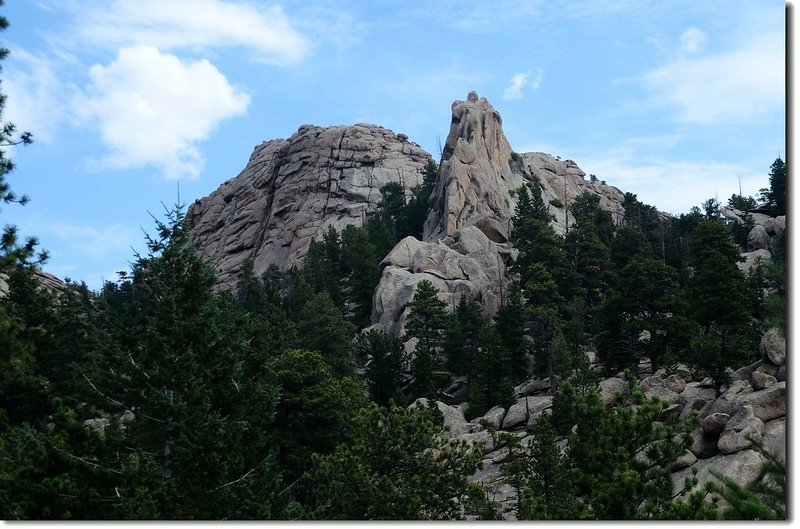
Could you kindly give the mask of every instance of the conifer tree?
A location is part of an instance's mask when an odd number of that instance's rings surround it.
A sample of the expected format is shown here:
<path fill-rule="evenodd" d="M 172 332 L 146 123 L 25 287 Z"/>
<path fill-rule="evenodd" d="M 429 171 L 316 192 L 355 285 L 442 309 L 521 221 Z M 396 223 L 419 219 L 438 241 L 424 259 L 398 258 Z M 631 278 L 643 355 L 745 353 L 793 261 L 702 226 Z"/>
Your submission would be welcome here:
<path fill-rule="evenodd" d="M 382 406 L 387 406 L 393 402 L 401 406 L 405 401 L 402 390 L 404 369 L 403 346 L 399 339 L 385 332 L 376 330 L 371 330 L 358 337 L 357 348 L 359 355 L 367 362 L 365 372 L 367 387 L 373 401 Z"/>
<path fill-rule="evenodd" d="M 481 451 L 463 441 L 447 440 L 441 434 L 441 424 L 428 408 L 419 406 L 409 409 L 395 407 L 383 408 L 373 406 L 363 410 L 357 417 L 353 427 L 357 433 L 355 442 L 351 444 L 340 444 L 331 455 L 313 457 L 314 466 L 308 477 L 308 489 L 314 492 L 308 516 L 315 519 L 380 520 L 456 520 L 465 517 L 472 496 L 485 494 L 478 486 L 466 481 L 480 466 Z"/>
<path fill-rule="evenodd" d="M 269 514 L 280 478 L 273 462 L 273 451 L 267 437 L 277 401 L 277 391 L 264 370 L 246 375 L 244 368 L 252 352 L 242 332 L 235 307 L 213 294 L 214 274 L 190 243 L 182 211 L 177 208 L 168 212 L 166 222 L 157 221 L 157 236 L 147 237 L 148 255 L 138 257 L 128 280 L 131 297 L 116 310 L 108 311 L 108 331 L 111 339 L 105 346 L 104 373 L 90 384 L 105 401 L 106 410 L 117 414 L 132 409 L 136 419 L 126 427 L 124 440 L 131 450 L 123 463 L 125 480 L 118 489 L 119 508 L 131 515 L 175 519 L 258 517 Z M 254 494 L 264 495 L 261 504 L 250 501 Z M 142 465 L 152 470 L 139 474 Z"/>
<path fill-rule="evenodd" d="M 429 280 L 423 280 L 418 284 L 412 301 L 408 305 L 410 310 L 406 325 L 406 339 L 413 337 L 418 340 L 415 350 L 415 356 L 411 364 L 412 383 L 411 390 L 414 397 L 435 397 L 437 386 L 434 373 L 441 364 L 440 354 L 443 343 L 444 331 L 448 320 L 446 303 L 438 298 L 438 290 Z"/>
<path fill-rule="evenodd" d="M 693 231 L 689 240 L 689 253 L 692 260 L 693 274 L 689 281 L 689 296 L 693 317 L 703 330 L 702 335 L 695 340 L 693 362 L 705 375 L 713 378 L 717 392 L 729 381 L 725 367 L 735 368 L 753 358 L 752 351 L 756 350 L 755 335 L 756 331 L 748 311 L 748 291 L 745 279 L 736 266 L 740 258 L 738 250 L 721 224 L 711 220 L 702 220 Z"/>
<path fill-rule="evenodd" d="M 528 358 L 530 347 L 530 342 L 525 336 L 525 330 L 524 305 L 520 285 L 518 281 L 509 282 L 506 301 L 498 310 L 495 316 L 495 327 L 503 345 L 509 353 L 509 365 L 512 381 L 517 382 L 524 380 L 528 375 Z"/>

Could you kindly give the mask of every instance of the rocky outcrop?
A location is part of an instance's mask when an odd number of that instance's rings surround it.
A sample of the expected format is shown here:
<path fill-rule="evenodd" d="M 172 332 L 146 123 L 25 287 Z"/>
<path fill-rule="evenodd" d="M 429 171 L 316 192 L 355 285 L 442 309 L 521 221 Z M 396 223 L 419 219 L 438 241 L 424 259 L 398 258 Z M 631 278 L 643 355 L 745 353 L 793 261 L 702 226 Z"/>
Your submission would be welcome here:
<path fill-rule="evenodd" d="M 775 236 L 783 232 L 786 226 L 786 219 L 785 215 L 773 217 L 762 213 L 749 213 L 726 207 L 720 211 L 727 222 L 745 224 L 749 221 L 752 227 L 748 233 L 745 251 L 741 253 L 742 261 L 736 264 L 745 275 L 750 274 L 755 268 L 771 259 Z"/>
<path fill-rule="evenodd" d="M 222 287 L 231 287 L 244 260 L 253 259 L 255 273 L 260 276 L 271 263 L 285 270 L 299 264 L 313 238 L 320 239 L 330 225 L 340 231 L 348 225 L 362 225 L 376 207 L 381 197 L 379 189 L 389 182 L 403 183 L 408 189 L 419 183 L 424 166 L 431 158 L 429 154 L 408 140 L 407 136 L 374 125 L 358 124 L 351 126 L 319 127 L 304 124 L 290 139 L 264 142 L 255 148 L 248 163 L 238 176 L 224 183 L 210 195 L 193 203 L 187 214 L 194 242 L 201 253 L 214 264 Z"/>
<path fill-rule="evenodd" d="M 623 195 L 617 188 L 584 180 L 585 173 L 572 161 L 562 161 L 542 153 L 513 153 L 503 131 L 501 117 L 488 101 L 471 91 L 466 100 L 453 102 L 451 126 L 444 148 L 437 181 L 424 227 L 423 242 L 411 237 L 401 240 L 384 260 L 383 274 L 373 299 L 372 322 L 387 331 L 402 335 L 409 302 L 418 283 L 426 279 L 433 283 L 450 306 L 455 306 L 461 296 L 480 302 L 489 313 L 495 312 L 502 302 L 507 283 L 506 272 L 517 253 L 508 242 L 519 189 L 536 179 L 541 185 L 543 198 L 553 213 L 552 227 L 562 234 L 573 220 L 567 209 L 577 196 L 586 191 L 600 195 L 600 206 L 609 210 L 616 218 L 621 219 Z"/>
<path fill-rule="evenodd" d="M 65 287 L 65 283 L 52 274 L 37 269 L 33 272 L 35 280 L 40 288 L 52 294 L 57 292 Z M 9 292 L 8 276 L 4 274 L 0 274 L 0 298 L 7 296 Z"/>
<path fill-rule="evenodd" d="M 670 466 L 676 494 L 681 494 L 685 478 L 696 472 L 700 488 L 709 480 L 718 481 L 714 474 L 724 475 L 745 486 L 762 478 L 763 459 L 753 445 L 760 443 L 781 461 L 786 461 L 786 405 L 785 382 L 775 382 L 762 389 L 752 381 L 762 375 L 769 376 L 780 369 L 763 350 L 764 346 L 779 349 L 780 345 L 770 345 L 774 337 L 770 330 L 762 342 L 763 359 L 733 372 L 731 385 L 718 397 L 710 381 L 692 380 L 692 374 L 685 365 L 669 374 L 663 369 L 640 379 L 639 388 L 649 396 L 669 396 L 673 403 L 664 410 L 659 420 L 675 417 L 684 422 L 694 413 L 699 415 L 700 425 L 693 434 L 693 445 Z M 530 430 L 543 415 L 551 413 L 552 396 L 545 394 L 550 389 L 535 377 L 518 385 L 515 389 L 518 395 L 536 392 L 536 396 L 521 397 L 507 407 L 495 406 L 480 417 L 460 428 L 464 433 L 455 437 L 482 445 L 484 467 L 470 478 L 495 491 L 494 500 L 500 502 L 504 519 L 513 519 L 515 493 L 504 480 L 501 466 L 508 456 L 508 449 L 502 441 L 503 435 L 516 435 L 523 445 L 531 439 Z M 612 405 L 617 395 L 626 393 L 629 387 L 627 382 L 616 376 L 599 381 L 602 402 Z M 561 439 L 558 444 L 562 451 L 567 447 L 568 439 Z"/>

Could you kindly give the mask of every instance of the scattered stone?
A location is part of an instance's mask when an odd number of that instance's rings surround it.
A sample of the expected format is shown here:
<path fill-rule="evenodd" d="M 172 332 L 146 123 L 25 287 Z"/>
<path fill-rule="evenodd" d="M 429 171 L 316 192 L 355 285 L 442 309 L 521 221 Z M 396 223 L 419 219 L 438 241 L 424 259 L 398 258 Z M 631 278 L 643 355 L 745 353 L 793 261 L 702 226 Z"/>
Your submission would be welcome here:
<path fill-rule="evenodd" d="M 683 407 L 679 415 L 679 420 L 686 421 L 691 416 L 693 412 L 700 412 L 708 403 L 707 401 L 701 398 L 694 398 L 689 401 Z"/>
<path fill-rule="evenodd" d="M 599 381 L 600 397 L 605 404 L 612 404 L 616 398 L 616 394 L 627 394 L 629 390 L 628 382 L 619 378 L 613 377 Z"/>
<path fill-rule="evenodd" d="M 96 418 L 92 419 L 88 419 L 83 422 L 84 425 L 90 428 L 94 431 L 98 433 L 102 433 L 106 427 L 110 424 L 109 419 L 105 418 Z"/>
<path fill-rule="evenodd" d="M 738 406 L 752 406 L 755 416 L 765 422 L 785 416 L 786 412 L 786 382 L 779 382 L 762 390 L 740 396 L 737 400 Z"/>
<path fill-rule="evenodd" d="M 709 415 L 702 421 L 701 426 L 706 433 L 713 435 L 719 434 L 724 430 L 726 425 L 730 418 L 730 414 L 717 412 Z"/>
<path fill-rule="evenodd" d="M 718 443 L 718 448 L 722 454 L 729 454 L 740 451 L 749 447 L 754 443 L 761 442 L 764 431 L 764 422 L 754 415 L 752 406 L 747 405 L 742 407 L 740 411 L 728 420 L 724 430 L 720 436 Z"/>
<path fill-rule="evenodd" d="M 786 347 L 785 338 L 781 337 L 778 328 L 770 328 L 763 336 L 759 346 L 759 350 L 763 358 L 776 365 L 780 366 L 785 363 L 786 355 Z"/>
<path fill-rule="evenodd" d="M 777 383 L 777 379 L 773 376 L 763 372 L 759 371 L 754 371 L 751 376 L 751 381 L 752 385 L 755 390 L 761 390 L 774 384 Z"/>

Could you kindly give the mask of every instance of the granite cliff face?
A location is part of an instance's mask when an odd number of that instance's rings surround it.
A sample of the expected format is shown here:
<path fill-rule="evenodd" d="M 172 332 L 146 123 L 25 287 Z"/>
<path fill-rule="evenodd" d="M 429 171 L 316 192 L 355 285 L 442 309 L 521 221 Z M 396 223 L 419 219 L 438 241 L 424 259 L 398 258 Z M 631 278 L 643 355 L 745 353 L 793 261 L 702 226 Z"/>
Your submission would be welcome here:
<path fill-rule="evenodd" d="M 340 231 L 348 225 L 362 225 L 367 215 L 374 211 L 380 199 L 379 188 L 390 182 L 399 182 L 410 188 L 419 183 L 422 169 L 431 158 L 429 154 L 408 140 L 407 136 L 374 125 L 358 124 L 352 126 L 322 127 L 304 125 L 289 139 L 264 142 L 255 148 L 246 166 L 238 176 L 223 183 L 216 191 L 192 204 L 187 214 L 194 241 L 199 251 L 213 263 L 217 271 L 221 288 L 233 287 L 242 264 L 248 258 L 253 260 L 256 274 L 261 274 L 273 263 L 285 270 L 299 263 L 314 238 L 319 239 L 330 225 Z"/>
<path fill-rule="evenodd" d="M 241 174 L 223 183 L 216 191 L 192 204 L 187 214 L 195 245 L 215 265 L 222 290 L 232 287 L 244 261 L 252 258 L 256 274 L 262 274 L 270 264 L 277 264 L 283 271 L 299 264 L 313 239 L 320 238 L 329 225 L 340 231 L 349 224 L 362 225 L 380 202 L 380 187 L 390 182 L 402 183 L 408 190 L 419 183 L 424 166 L 433 157 L 403 135 L 375 125 L 358 124 L 351 126 L 319 127 L 303 124 L 291 138 L 268 141 L 257 146 Z M 518 189 L 529 180 L 539 179 L 545 203 L 550 203 L 554 230 L 563 234 L 573 220 L 567 206 L 584 190 L 599 194 L 602 206 L 621 219 L 623 194 L 616 188 L 587 181 L 577 164 L 542 153 L 514 153 L 503 132 L 501 116 L 486 99 L 471 91 L 466 100 L 453 102 L 451 124 L 421 241 L 401 241 L 385 260 L 384 278 L 375 295 L 373 322 L 395 332 L 402 330 L 404 306 L 412 299 L 416 283 L 429 278 L 453 304 L 462 294 L 479 301 L 492 312 L 501 304 L 507 266 L 514 260 L 514 252 L 508 242 Z"/>
<path fill-rule="evenodd" d="M 409 304 L 419 281 L 428 280 L 438 288 L 442 298 L 454 307 L 462 295 L 481 303 L 488 312 L 493 313 L 501 305 L 507 283 L 507 270 L 517 254 L 508 241 L 516 205 L 517 190 L 530 181 L 538 180 L 542 187 L 542 196 L 553 216 L 552 227 L 561 234 L 575 221 L 567 208 L 584 190 L 599 195 L 601 207 L 612 212 L 615 219 L 622 219 L 624 195 L 617 188 L 584 180 L 585 173 L 572 161 L 562 161 L 543 153 L 514 153 L 504 135 L 501 117 L 488 101 L 471 91 L 466 101 L 454 101 L 450 130 L 440 163 L 438 179 L 430 204 L 422 242 L 410 237 L 399 242 L 384 260 L 383 275 L 374 295 L 372 320 L 378 327 L 398 335 L 403 334 Z"/>

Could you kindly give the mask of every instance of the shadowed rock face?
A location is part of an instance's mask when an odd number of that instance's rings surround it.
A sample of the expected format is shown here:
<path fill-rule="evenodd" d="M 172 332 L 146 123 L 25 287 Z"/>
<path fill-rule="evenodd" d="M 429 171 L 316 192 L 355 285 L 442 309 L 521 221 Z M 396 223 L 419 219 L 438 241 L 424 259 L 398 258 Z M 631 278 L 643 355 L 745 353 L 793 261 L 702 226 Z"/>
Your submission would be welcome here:
<path fill-rule="evenodd" d="M 222 184 L 216 191 L 192 204 L 187 214 L 194 241 L 200 252 L 212 262 L 218 272 L 221 289 L 232 287 L 242 264 L 248 258 L 254 260 L 255 274 L 260 275 L 273 263 L 285 270 L 296 265 L 306 253 L 312 239 L 320 239 L 330 225 L 340 231 L 348 225 L 362 225 L 367 215 L 374 211 L 380 199 L 379 188 L 390 182 L 403 183 L 408 190 L 420 182 L 422 170 L 431 156 L 402 135 L 375 125 L 357 124 L 353 126 L 320 127 L 304 125 L 289 139 L 264 142 L 255 148 L 246 166 L 238 176 Z"/>

